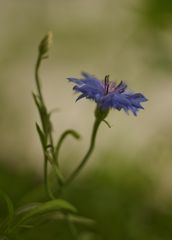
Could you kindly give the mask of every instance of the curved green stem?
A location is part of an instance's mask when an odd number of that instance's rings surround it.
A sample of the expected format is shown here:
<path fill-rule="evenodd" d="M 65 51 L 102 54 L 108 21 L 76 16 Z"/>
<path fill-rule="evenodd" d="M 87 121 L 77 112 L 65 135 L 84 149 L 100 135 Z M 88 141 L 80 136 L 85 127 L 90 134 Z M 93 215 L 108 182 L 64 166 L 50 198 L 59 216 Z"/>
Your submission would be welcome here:
<path fill-rule="evenodd" d="M 58 196 L 60 196 L 61 195 L 64 188 L 68 185 L 74 180 L 85 165 L 87 162 L 93 151 L 94 150 L 97 133 L 99 127 L 101 122 L 104 121 L 104 120 L 108 114 L 109 110 L 102 110 L 98 105 L 95 111 L 95 120 L 92 131 L 90 144 L 88 150 L 80 163 L 74 171 L 63 184 L 59 189 L 57 195 Z"/>
<path fill-rule="evenodd" d="M 55 173 L 55 174 L 57 177 L 58 182 L 60 186 L 64 184 L 65 181 L 63 176 L 59 168 L 54 161 L 52 165 Z"/>
<path fill-rule="evenodd" d="M 75 139 L 79 139 L 80 137 L 80 135 L 75 131 L 71 129 L 67 129 L 69 130 L 64 131 L 60 137 L 60 138 L 57 144 L 55 151 L 55 156 L 57 167 L 59 164 L 59 152 L 63 142 L 64 142 L 65 138 L 69 135 L 73 136 Z"/>
<path fill-rule="evenodd" d="M 48 195 L 51 199 L 55 199 L 55 197 L 52 192 L 49 185 L 48 180 L 48 161 L 45 155 L 44 158 L 44 179 L 45 189 Z"/>
<path fill-rule="evenodd" d="M 98 129 L 102 120 L 103 119 L 97 118 L 96 117 L 94 124 L 92 132 L 90 145 L 88 150 L 81 162 L 71 175 L 69 177 L 66 181 L 65 185 L 67 185 L 74 180 L 79 173 L 83 167 L 84 167 L 93 151 L 95 146 L 95 142 Z"/>
<path fill-rule="evenodd" d="M 38 56 L 35 68 L 35 75 L 36 85 L 39 96 L 42 103 L 44 104 L 43 96 L 42 95 L 40 82 L 39 77 L 39 70 L 42 59 L 41 55 L 39 53 Z"/>

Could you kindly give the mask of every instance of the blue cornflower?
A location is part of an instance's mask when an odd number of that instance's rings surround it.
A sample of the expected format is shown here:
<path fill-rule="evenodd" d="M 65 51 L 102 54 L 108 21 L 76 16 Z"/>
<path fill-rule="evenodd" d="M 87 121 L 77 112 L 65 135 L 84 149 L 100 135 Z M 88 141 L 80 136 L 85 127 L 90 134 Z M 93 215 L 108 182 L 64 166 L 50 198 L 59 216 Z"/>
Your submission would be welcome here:
<path fill-rule="evenodd" d="M 116 82 L 109 81 L 109 75 L 105 76 L 105 78 L 103 81 L 99 80 L 95 77 L 87 73 L 83 72 L 82 74 L 83 78 L 81 79 L 73 78 L 69 78 L 67 79 L 75 84 L 73 88 L 76 92 L 80 92 L 81 94 L 77 99 L 76 101 L 84 97 L 95 101 L 100 109 L 105 110 L 109 110 L 110 108 L 114 108 L 118 110 L 122 109 L 126 112 L 130 111 L 135 115 L 137 115 L 138 110 L 141 109 L 145 109 L 141 106 L 141 102 L 143 102 L 147 101 L 143 94 L 139 93 L 134 93 L 128 90 L 127 91 L 127 86 L 125 82 L 122 81 L 118 84 L 114 83 Z"/>

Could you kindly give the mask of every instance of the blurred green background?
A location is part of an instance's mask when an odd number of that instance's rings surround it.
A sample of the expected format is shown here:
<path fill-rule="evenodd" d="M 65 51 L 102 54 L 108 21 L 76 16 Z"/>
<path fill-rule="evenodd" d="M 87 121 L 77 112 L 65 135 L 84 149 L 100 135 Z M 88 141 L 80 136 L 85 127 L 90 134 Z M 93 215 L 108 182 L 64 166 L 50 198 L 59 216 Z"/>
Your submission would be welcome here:
<path fill-rule="evenodd" d="M 171 124 L 172 120 L 172 84 L 171 80 L 172 70 L 172 2 L 168 0 L 123 0 L 119 1 L 111 0 L 62 0 L 29 0 L 0 0 L 0 77 L 1 81 L 0 96 L 1 115 L 0 120 L 0 187 L 9 194 L 17 207 L 23 202 L 40 200 L 42 196 L 38 193 L 32 193 L 35 186 L 42 183 L 42 153 L 38 137 L 35 128 L 35 122 L 39 119 L 31 95 L 35 88 L 34 79 L 34 65 L 36 60 L 38 43 L 49 30 L 53 31 L 54 37 L 54 43 L 48 60 L 44 62 L 41 73 L 43 90 L 49 110 L 58 107 L 58 112 L 51 117 L 54 122 L 54 136 L 58 136 L 67 128 L 73 128 L 82 134 L 82 141 L 76 142 L 69 138 L 63 147 L 60 155 L 62 168 L 66 174 L 77 165 L 87 148 L 93 121 L 95 104 L 88 101 L 81 101 L 75 104 L 75 96 L 66 78 L 72 76 L 79 77 L 80 71 L 88 71 L 102 80 L 106 74 L 110 74 L 110 79 L 116 81 L 125 80 L 130 88 L 143 93 L 150 101 L 144 104 L 145 108 L 137 117 L 116 111 L 111 111 L 107 120 L 112 126 L 111 130 L 103 123 L 98 134 L 95 152 L 81 175 L 66 192 L 64 197 L 76 205 L 82 215 L 96 220 L 96 234 L 91 234 L 89 230 L 80 236 L 80 240 L 107 239 L 134 239 L 167 240 L 172 239 L 172 164 L 171 160 L 172 148 Z M 40 226 L 29 231 L 24 232 L 20 239 L 71 239 L 64 222 L 51 222 L 47 225 Z M 3 213 L 3 204 L 0 208 L 0 213 Z"/>

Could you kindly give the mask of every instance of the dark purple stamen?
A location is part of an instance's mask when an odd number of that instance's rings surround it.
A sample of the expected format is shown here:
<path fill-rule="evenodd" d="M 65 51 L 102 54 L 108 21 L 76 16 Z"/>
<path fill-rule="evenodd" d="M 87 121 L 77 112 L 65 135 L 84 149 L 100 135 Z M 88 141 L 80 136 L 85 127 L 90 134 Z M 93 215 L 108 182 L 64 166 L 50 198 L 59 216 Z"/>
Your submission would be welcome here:
<path fill-rule="evenodd" d="M 106 75 L 105 78 L 104 82 L 105 88 L 105 95 L 107 95 L 109 90 L 109 75 Z"/>

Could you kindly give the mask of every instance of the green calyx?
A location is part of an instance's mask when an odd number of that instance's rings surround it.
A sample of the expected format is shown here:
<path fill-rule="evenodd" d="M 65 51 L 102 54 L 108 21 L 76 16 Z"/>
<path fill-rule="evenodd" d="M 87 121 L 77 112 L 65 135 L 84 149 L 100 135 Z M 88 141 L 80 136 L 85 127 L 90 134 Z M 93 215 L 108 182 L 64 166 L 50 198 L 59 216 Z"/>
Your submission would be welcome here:
<path fill-rule="evenodd" d="M 95 115 L 96 119 L 100 119 L 98 120 L 103 121 L 107 116 L 109 112 L 109 109 L 105 110 L 104 110 L 101 108 L 97 106 L 95 110 Z"/>

